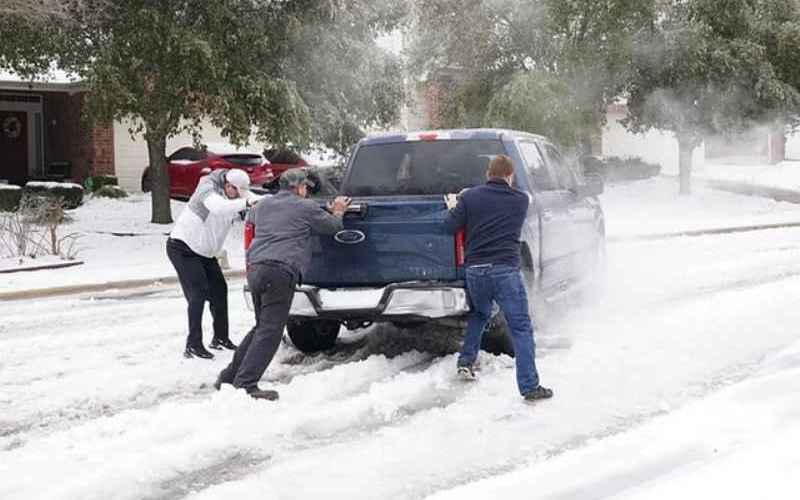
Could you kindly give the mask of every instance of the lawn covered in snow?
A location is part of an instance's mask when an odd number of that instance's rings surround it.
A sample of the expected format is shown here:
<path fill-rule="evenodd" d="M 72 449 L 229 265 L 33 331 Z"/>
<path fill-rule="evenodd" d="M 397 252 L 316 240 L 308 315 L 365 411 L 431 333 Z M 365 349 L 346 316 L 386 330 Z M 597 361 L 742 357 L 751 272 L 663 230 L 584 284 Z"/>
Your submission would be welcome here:
<path fill-rule="evenodd" d="M 150 194 L 139 194 L 120 199 L 87 197 L 82 206 L 68 212 L 70 221 L 60 227 L 60 234 L 79 233 L 77 260 L 83 260 L 83 265 L 65 269 L 7 274 L 0 274 L 0 292 L 60 286 L 86 284 L 133 279 L 152 279 L 174 275 L 174 270 L 167 258 L 165 247 L 167 236 L 173 225 L 150 224 Z M 235 224 L 226 243 L 231 268 L 244 269 L 242 236 L 243 224 Z M 172 214 L 175 221 L 186 204 L 182 202 L 172 201 Z M 26 264 L 31 265 L 38 261 L 27 259 Z"/>

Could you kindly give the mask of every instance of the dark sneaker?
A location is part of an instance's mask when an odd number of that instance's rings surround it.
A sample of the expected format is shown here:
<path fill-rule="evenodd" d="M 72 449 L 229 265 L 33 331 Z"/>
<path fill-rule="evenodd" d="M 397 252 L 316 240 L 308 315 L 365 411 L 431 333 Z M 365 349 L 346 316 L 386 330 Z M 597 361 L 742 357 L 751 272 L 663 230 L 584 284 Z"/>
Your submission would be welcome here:
<path fill-rule="evenodd" d="M 477 381 L 477 376 L 472 366 L 464 365 L 462 366 L 458 366 L 457 371 L 459 378 L 465 381 Z"/>
<path fill-rule="evenodd" d="M 553 391 L 540 385 L 538 387 L 522 396 L 526 402 L 531 402 L 543 399 L 550 399 L 553 395 Z"/>
<path fill-rule="evenodd" d="M 223 348 L 231 350 L 236 350 L 237 346 L 229 339 L 223 339 L 213 338 L 210 344 L 209 343 L 209 348 L 217 350 L 222 350 Z"/>
<path fill-rule="evenodd" d="M 184 358 L 191 358 L 196 357 L 206 359 L 213 359 L 214 355 L 205 349 L 202 345 L 196 346 L 187 346 L 184 352 Z"/>
<path fill-rule="evenodd" d="M 254 387 L 247 388 L 246 391 L 252 398 L 257 399 L 262 399 L 272 401 L 278 400 L 279 396 L 278 392 L 274 390 L 263 390 L 256 386 L 252 386 Z"/>

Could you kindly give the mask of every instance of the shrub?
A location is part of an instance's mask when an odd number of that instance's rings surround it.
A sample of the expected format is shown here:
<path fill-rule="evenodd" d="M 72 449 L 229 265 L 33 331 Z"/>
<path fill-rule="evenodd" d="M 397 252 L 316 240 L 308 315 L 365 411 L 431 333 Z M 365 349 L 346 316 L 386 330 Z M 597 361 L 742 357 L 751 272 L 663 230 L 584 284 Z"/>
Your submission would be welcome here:
<path fill-rule="evenodd" d="M 115 199 L 127 197 L 128 195 L 123 189 L 115 185 L 105 185 L 98 189 L 94 192 L 94 196 L 100 197 L 111 198 Z"/>
<path fill-rule="evenodd" d="M 659 175 L 661 169 L 660 165 L 647 162 L 638 157 L 630 157 L 624 158 L 613 156 L 600 159 L 592 156 L 587 156 L 581 159 L 581 163 L 584 174 L 598 174 L 605 178 L 605 182 L 625 181 L 645 179 Z"/>
<path fill-rule="evenodd" d="M 96 192 L 100 190 L 106 186 L 118 186 L 118 180 L 116 176 L 106 175 L 95 175 L 97 176 L 92 176 L 86 179 L 85 184 L 87 189 L 92 192 Z"/>
<path fill-rule="evenodd" d="M 0 184 L 0 212 L 12 212 L 17 210 L 22 196 L 22 188 L 16 185 Z"/>
<path fill-rule="evenodd" d="M 84 192 L 83 187 L 78 184 L 70 183 L 48 182 L 39 182 L 33 181 L 27 183 L 24 189 L 24 194 L 32 196 L 47 196 L 63 199 L 65 209 L 73 209 L 79 207 L 83 200 Z"/>

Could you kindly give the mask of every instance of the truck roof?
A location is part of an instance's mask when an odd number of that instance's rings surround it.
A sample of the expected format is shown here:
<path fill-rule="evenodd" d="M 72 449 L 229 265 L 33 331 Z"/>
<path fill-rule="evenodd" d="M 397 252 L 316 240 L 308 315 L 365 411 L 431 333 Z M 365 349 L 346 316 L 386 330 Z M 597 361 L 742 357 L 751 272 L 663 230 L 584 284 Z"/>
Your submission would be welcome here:
<path fill-rule="evenodd" d="M 500 139 L 505 136 L 542 140 L 547 141 L 545 137 L 540 135 L 519 131 L 505 129 L 483 128 L 476 128 L 472 129 L 458 129 L 426 130 L 407 132 L 388 132 L 372 134 L 360 140 L 359 145 L 365 145 L 408 142 L 424 140 L 428 141 L 441 140 L 490 139 Z"/>

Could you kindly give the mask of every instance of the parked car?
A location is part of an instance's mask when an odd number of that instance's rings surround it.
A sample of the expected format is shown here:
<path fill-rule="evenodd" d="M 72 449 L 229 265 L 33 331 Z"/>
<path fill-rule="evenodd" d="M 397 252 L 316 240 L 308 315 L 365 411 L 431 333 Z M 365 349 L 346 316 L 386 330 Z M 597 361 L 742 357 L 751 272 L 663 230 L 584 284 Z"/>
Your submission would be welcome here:
<path fill-rule="evenodd" d="M 196 188 L 200 178 L 217 169 L 224 168 L 238 168 L 247 172 L 251 180 L 251 189 L 255 192 L 264 193 L 275 189 L 277 185 L 277 180 L 285 170 L 299 166 L 294 164 L 270 163 L 261 153 L 246 149 L 236 147 L 229 144 L 218 143 L 205 145 L 205 149 L 192 146 L 186 146 L 178 148 L 167 158 L 170 183 L 170 197 L 177 199 L 189 199 Z M 152 190 L 152 176 L 149 167 L 142 172 L 141 187 L 143 192 L 148 192 Z"/>
<path fill-rule="evenodd" d="M 484 183 L 487 164 L 496 154 L 510 155 L 515 165 L 515 187 L 528 193 L 532 198 L 520 245 L 523 270 L 531 299 L 544 299 L 581 283 L 602 262 L 605 248 L 604 214 L 597 197 L 603 190 L 602 179 L 597 176 L 584 177 L 565 161 L 557 147 L 544 137 L 520 132 L 490 129 L 469 129 L 381 135 L 360 140 L 349 159 L 340 193 L 354 199 L 344 218 L 344 229 L 334 236 L 315 238 L 312 263 L 294 297 L 287 329 L 292 342 L 302 351 L 311 352 L 332 347 L 343 324 L 352 329 L 378 322 L 391 322 L 402 326 L 433 322 L 461 325 L 470 307 L 464 283 L 464 233 L 451 235 L 445 229 L 446 208 L 443 195 Z M 499 316 L 492 322 L 486 341 L 510 349 L 504 319 Z"/>

